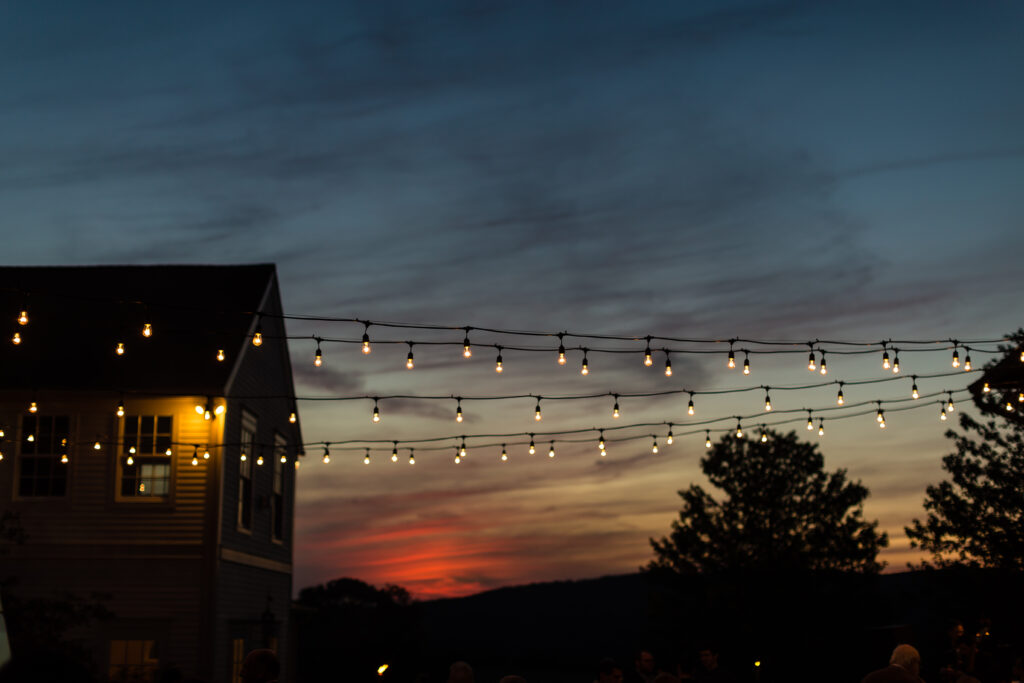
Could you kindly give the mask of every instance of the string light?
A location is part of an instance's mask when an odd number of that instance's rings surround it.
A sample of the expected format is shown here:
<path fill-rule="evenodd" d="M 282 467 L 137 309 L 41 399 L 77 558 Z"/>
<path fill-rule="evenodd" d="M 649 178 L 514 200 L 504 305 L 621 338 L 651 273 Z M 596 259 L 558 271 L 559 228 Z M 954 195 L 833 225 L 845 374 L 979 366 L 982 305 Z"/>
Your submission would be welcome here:
<path fill-rule="evenodd" d="M 534 455 L 536 451 L 534 440 L 534 435 L 530 434 L 531 439 L 530 440 L 528 451 L 530 455 Z"/>
<path fill-rule="evenodd" d="M 364 323 L 365 327 L 364 332 L 362 336 L 362 354 L 370 354 L 372 350 L 368 333 L 369 323 Z"/>
<path fill-rule="evenodd" d="M 820 367 L 820 371 L 819 369 L 821 375 L 827 375 L 828 372 L 827 367 L 826 359 L 824 349 L 821 352 Z"/>
<path fill-rule="evenodd" d="M 508 457 L 506 448 L 506 444 L 502 443 L 502 449 L 500 459 L 504 462 L 508 460 Z"/>
<path fill-rule="evenodd" d="M 879 410 L 879 426 L 882 430 L 886 428 L 886 423 L 884 417 L 884 411 Z"/>
<path fill-rule="evenodd" d="M 913 376 L 913 383 L 912 388 L 911 395 L 914 400 L 919 399 L 920 396 L 916 382 L 916 376 Z"/>
<path fill-rule="evenodd" d="M 954 346 L 951 365 L 954 369 L 960 367 L 960 362 L 958 350 L 956 346 Z"/>
<path fill-rule="evenodd" d="M 364 465 L 369 465 L 370 463 L 370 450 L 368 447 L 365 451 L 365 454 L 363 460 Z"/>
<path fill-rule="evenodd" d="M 165 455 L 168 456 L 172 456 L 173 452 L 171 447 L 168 447 L 165 451 Z"/>
<path fill-rule="evenodd" d="M 558 334 L 559 341 L 558 354 L 557 361 L 559 365 L 565 365 L 566 363 L 565 348 L 563 344 L 563 334 Z M 1022 352 L 1022 362 L 1024 362 L 1024 352 Z"/>
<path fill-rule="evenodd" d="M 193 455 L 191 461 L 192 466 L 198 466 L 199 462 L 198 453 L 198 447 L 195 445 Z"/>
<path fill-rule="evenodd" d="M 541 404 L 540 406 L 541 397 L 538 395 L 536 404 L 534 417 L 535 421 L 541 421 L 542 419 Z"/>
<path fill-rule="evenodd" d="M 550 449 L 549 447 L 548 457 L 550 458 L 554 458 L 555 456 L 554 442 L 553 439 L 550 443 Z"/>
<path fill-rule="evenodd" d="M 457 406 L 456 415 L 455 419 L 457 423 L 463 422 L 463 415 L 461 405 L 461 398 L 457 398 Z"/>
<path fill-rule="evenodd" d="M 455 464 L 459 464 L 461 461 L 461 456 L 458 448 L 455 449 L 455 453 L 454 460 Z"/>
<path fill-rule="evenodd" d="M 693 399 L 693 395 L 691 392 L 687 410 L 688 415 L 693 416 L 695 413 L 695 409 Z"/>
<path fill-rule="evenodd" d="M 495 372 L 499 374 L 503 372 L 503 362 L 501 353 L 502 347 L 498 345 L 497 350 L 498 351 L 495 363 Z"/>
<path fill-rule="evenodd" d="M 102 447 L 100 441 L 97 440 L 94 444 L 93 449 L 99 451 Z"/>
<path fill-rule="evenodd" d="M 204 460 L 209 460 L 210 456 L 210 452 L 209 452 L 208 448 L 204 448 L 203 457 Z M 281 457 L 284 458 L 284 456 Z M 282 462 L 284 461 L 283 459 Z"/>
<path fill-rule="evenodd" d="M 839 406 L 843 405 L 845 401 L 842 386 L 843 388 L 843 382 L 840 382 L 836 401 Z"/>
<path fill-rule="evenodd" d="M 620 417 L 620 412 L 618 400 L 618 395 L 614 395 L 615 400 L 613 408 L 612 417 L 616 419 Z"/>
<path fill-rule="evenodd" d="M 394 445 L 393 450 L 391 456 L 391 461 L 397 464 L 398 458 L 398 452 L 397 441 L 393 441 Z"/>
<path fill-rule="evenodd" d="M 372 416 L 372 422 L 376 424 L 380 422 L 380 413 L 377 399 L 374 399 L 374 404 Z"/>
<path fill-rule="evenodd" d="M 292 411 L 289 416 L 289 422 L 293 424 L 297 422 L 297 417 L 296 412 Z"/>
<path fill-rule="evenodd" d="M 647 345 L 644 352 L 644 360 L 643 362 L 645 366 L 649 367 L 653 365 L 652 352 L 650 346 L 650 337 L 648 337 Z"/>
<path fill-rule="evenodd" d="M 285 452 L 281 452 L 280 457 L 279 459 L 280 463 L 285 464 L 287 461 L 287 456 Z"/>
<path fill-rule="evenodd" d="M 125 407 L 122 399 L 117 405 L 115 413 L 118 418 L 124 417 L 125 413 Z"/>
<path fill-rule="evenodd" d="M 142 333 L 143 337 L 148 338 L 152 337 L 153 332 L 151 323 L 146 322 L 143 326 Z"/>
<path fill-rule="evenodd" d="M 652 434 L 652 454 L 658 454 L 659 451 L 657 442 L 655 437 Z"/>
<path fill-rule="evenodd" d="M 466 333 L 463 343 L 463 356 L 466 358 L 470 358 L 472 355 L 471 344 L 468 335 L 468 327 Z"/>
<path fill-rule="evenodd" d="M 314 366 L 318 368 L 322 366 L 322 362 L 321 339 L 317 337 L 316 341 L 316 345 L 314 361 Z"/>
<path fill-rule="evenodd" d="M 809 431 L 813 430 L 813 419 L 811 411 L 808 411 L 808 418 L 806 428 Z"/>
<path fill-rule="evenodd" d="M 67 464 L 69 461 L 69 459 L 66 453 L 65 453 L 61 455 L 61 457 L 60 462 L 63 464 Z"/>
<path fill-rule="evenodd" d="M 735 369 L 735 354 L 733 348 L 734 341 L 730 341 L 730 349 L 728 354 L 727 365 L 728 369 Z"/>
<path fill-rule="evenodd" d="M 965 357 L 964 364 L 964 371 L 971 371 L 972 367 L 971 357 L 968 352 Z"/>
<path fill-rule="evenodd" d="M 408 461 L 410 465 L 415 465 L 414 449 L 410 448 L 409 460 Z"/>
<path fill-rule="evenodd" d="M 876 417 L 876 421 L 880 423 L 884 421 L 883 411 L 881 407 L 881 403 L 879 400 L 878 407 Z"/>
<path fill-rule="evenodd" d="M 134 459 L 131 454 L 126 458 L 126 465 L 131 466 L 135 465 L 134 464 Z"/>
<path fill-rule="evenodd" d="M 669 426 L 668 435 L 667 433 L 666 441 L 667 445 L 672 445 L 674 440 L 673 435 L 672 429 L 672 425 L 670 422 Z"/>
<path fill-rule="evenodd" d="M 813 349 L 813 346 L 808 358 L 808 363 L 807 367 L 809 371 L 813 372 L 817 369 L 815 359 L 815 355 Z"/>
<path fill-rule="evenodd" d="M 260 347 L 263 343 L 262 327 L 258 324 L 254 334 L 251 342 L 253 346 Z"/>
<path fill-rule="evenodd" d="M 460 456 L 465 457 L 467 454 L 467 449 L 465 440 L 464 436 L 460 447 L 459 448 L 459 452 Z"/>
<path fill-rule="evenodd" d="M 887 350 L 883 344 L 883 348 L 882 367 L 883 369 L 888 370 L 892 368 L 889 355 Z"/>
<path fill-rule="evenodd" d="M 413 342 L 407 342 L 409 346 L 409 350 L 406 361 L 406 368 L 410 370 L 414 368 Z"/>
<path fill-rule="evenodd" d="M 744 375 L 750 375 L 750 369 L 749 354 L 745 351 L 744 353 L 743 372 Z"/>
<path fill-rule="evenodd" d="M 940 420 L 945 421 L 947 420 L 947 413 L 945 407 L 946 406 L 943 406 L 940 411 Z"/>
<path fill-rule="evenodd" d="M 984 382 L 983 387 L 982 389 L 983 393 L 989 393 L 991 390 L 988 382 Z"/>
<path fill-rule="evenodd" d="M 243 462 L 247 461 L 247 456 L 245 452 L 244 451 L 240 453 L 240 461 Z M 324 461 L 327 462 L 327 460 Z"/>
<path fill-rule="evenodd" d="M 26 326 L 29 322 L 29 318 L 26 309 L 22 309 L 18 318 L 17 319 L 18 324 L 22 326 Z"/>
<path fill-rule="evenodd" d="M 899 352 L 898 349 L 894 349 L 894 358 L 892 368 L 892 372 L 897 375 L 900 371 Z"/>
<path fill-rule="evenodd" d="M 218 362 L 223 362 L 225 359 L 225 354 L 223 349 L 218 349 L 217 353 L 216 358 Z"/>
<path fill-rule="evenodd" d="M 706 437 L 705 446 L 708 450 L 712 447 L 712 443 L 710 437 L 710 430 L 706 430 Z"/>
<path fill-rule="evenodd" d="M 36 402 L 32 401 L 29 406 L 28 411 L 31 413 L 36 413 L 38 410 L 38 406 Z"/>
<path fill-rule="evenodd" d="M 822 418 L 819 422 L 818 433 L 819 436 L 824 436 L 825 432 L 823 424 L 823 420 Z"/>
<path fill-rule="evenodd" d="M 1019 392 L 1018 397 L 1018 402 L 1024 403 L 1024 392 Z M 0 438 L 2 438 L 2 430 L 0 430 Z"/>
<path fill-rule="evenodd" d="M 761 434 L 760 439 L 761 443 L 766 443 L 768 439 L 767 433 L 765 425 L 762 425 Z"/>
<path fill-rule="evenodd" d="M 604 456 L 606 455 L 606 451 L 605 447 L 606 445 L 605 440 L 603 434 L 603 428 L 599 432 L 599 436 L 598 447 L 601 455 Z"/>
<path fill-rule="evenodd" d="M 671 361 L 669 357 L 669 351 L 665 350 L 666 359 L 665 364 L 665 368 L 664 372 L 667 377 L 670 377 L 672 374 L 672 368 Z"/>
<path fill-rule="evenodd" d="M 743 433 L 740 421 L 738 419 L 737 421 L 736 434 L 736 438 L 743 438 Z"/>
<path fill-rule="evenodd" d="M 15 345 L 20 345 L 22 341 L 22 339 L 19 332 L 15 331 L 12 338 L 12 343 Z"/>
<path fill-rule="evenodd" d="M 120 342 L 116 344 L 115 353 L 120 356 L 125 354 L 125 348 L 124 343 Z"/>
<path fill-rule="evenodd" d="M 952 392 L 949 392 L 947 405 L 946 406 L 947 411 L 951 413 L 955 411 L 955 407 L 952 396 Z"/>
<path fill-rule="evenodd" d="M 323 453 L 322 460 L 324 464 L 330 464 L 330 455 L 329 448 L 327 444 L 325 444 Z"/>
<path fill-rule="evenodd" d="M 1012 403 L 1008 398 L 1005 404 L 1005 410 L 1008 412 L 1013 412 L 1014 408 Z"/>
<path fill-rule="evenodd" d="M 767 388 L 766 387 L 764 411 L 772 411 L 772 406 Z"/>
<path fill-rule="evenodd" d="M 589 375 L 589 368 L 587 354 L 588 349 L 584 348 L 583 351 L 583 356 L 581 366 L 581 375 Z"/>

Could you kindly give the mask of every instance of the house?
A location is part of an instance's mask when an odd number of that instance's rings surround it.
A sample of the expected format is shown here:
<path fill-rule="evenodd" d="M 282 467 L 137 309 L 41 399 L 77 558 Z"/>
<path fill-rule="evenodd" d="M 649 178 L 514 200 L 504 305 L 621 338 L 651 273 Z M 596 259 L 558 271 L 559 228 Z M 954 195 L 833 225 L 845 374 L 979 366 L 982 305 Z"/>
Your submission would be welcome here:
<path fill-rule="evenodd" d="M 275 266 L 171 266 L 0 267 L 0 452 L 0 510 L 18 514 L 25 542 L 10 545 L 0 563 L 0 581 L 12 578 L 17 596 L 52 596 L 59 591 L 97 599 L 113 615 L 78 632 L 102 680 L 154 681 L 162 669 L 177 668 L 186 680 L 237 681 L 239 664 L 247 651 L 260 646 L 277 650 L 288 671 L 288 612 L 291 599 L 294 495 L 302 444 Z M 17 624 L 8 622 L 15 658 Z"/>

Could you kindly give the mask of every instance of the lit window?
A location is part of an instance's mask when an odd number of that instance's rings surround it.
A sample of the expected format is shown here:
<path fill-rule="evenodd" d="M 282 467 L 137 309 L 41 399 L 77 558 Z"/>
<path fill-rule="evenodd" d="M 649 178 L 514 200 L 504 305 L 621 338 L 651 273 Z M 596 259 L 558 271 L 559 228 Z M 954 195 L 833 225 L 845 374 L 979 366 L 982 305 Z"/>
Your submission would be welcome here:
<path fill-rule="evenodd" d="M 165 497 L 169 495 L 172 459 L 167 453 L 172 447 L 172 418 L 168 416 L 152 416 L 126 415 L 124 419 L 124 430 L 122 440 L 122 452 L 119 459 L 120 479 L 120 497 Z"/>
<path fill-rule="evenodd" d="M 134 683 L 153 683 L 156 679 L 156 674 L 159 664 L 157 645 L 155 640 L 111 640 L 110 645 L 109 672 L 109 681 L 130 681 Z"/>

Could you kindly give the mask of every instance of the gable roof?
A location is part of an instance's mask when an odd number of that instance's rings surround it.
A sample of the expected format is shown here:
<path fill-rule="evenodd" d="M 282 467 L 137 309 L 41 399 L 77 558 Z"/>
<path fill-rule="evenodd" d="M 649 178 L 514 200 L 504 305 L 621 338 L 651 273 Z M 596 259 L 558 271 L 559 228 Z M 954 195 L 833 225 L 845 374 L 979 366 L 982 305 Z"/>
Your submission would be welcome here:
<path fill-rule="evenodd" d="M 237 265 L 188 265 L 51 267 L 0 267 L 0 388 L 40 392 L 48 390 L 78 390 L 154 394 L 223 394 L 233 369 L 238 363 L 266 295 L 274 296 L 275 310 L 279 310 L 274 264 Z M 284 325 L 278 317 L 260 321 L 266 335 L 284 335 Z M 29 323 L 21 327 L 16 319 L 23 308 L 28 312 Z M 153 336 L 145 338 L 141 331 L 145 322 L 152 323 Z M 125 344 L 125 353 L 119 356 L 115 351 L 118 342 Z M 217 362 L 217 349 L 224 349 L 226 361 Z M 11 343 L 15 331 L 21 336 L 21 344 Z"/>

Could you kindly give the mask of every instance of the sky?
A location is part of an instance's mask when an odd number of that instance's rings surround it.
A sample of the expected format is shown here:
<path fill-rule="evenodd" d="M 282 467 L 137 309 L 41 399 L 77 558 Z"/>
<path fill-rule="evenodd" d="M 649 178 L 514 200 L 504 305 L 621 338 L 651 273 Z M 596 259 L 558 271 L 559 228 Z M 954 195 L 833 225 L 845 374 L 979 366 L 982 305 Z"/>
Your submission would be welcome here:
<path fill-rule="evenodd" d="M 235 3 L 13 2 L 0 5 L 0 220 L 5 264 L 276 263 L 286 312 L 339 318 L 609 335 L 795 340 L 996 339 L 1020 327 L 1019 255 L 1024 247 L 1024 93 L 1019 80 L 1024 61 L 1024 4 L 1000 2 L 438 2 Z M 418 450 L 417 465 L 389 462 L 390 445 L 374 447 L 371 466 L 362 465 L 363 452 L 334 449 L 328 466 L 313 445 L 297 479 L 295 589 L 343 576 L 405 586 L 420 598 L 462 595 L 505 585 L 632 572 L 652 558 L 648 539 L 666 534 L 679 509 L 678 489 L 707 482 L 699 470 L 703 433 L 678 439 L 655 457 L 646 438 L 614 444 L 603 459 L 593 443 L 559 445 L 557 458 L 484 446 L 454 465 L 450 440 L 443 451 Z M 805 354 L 753 355 L 750 378 L 725 368 L 725 354 L 676 353 L 672 378 L 641 364 L 642 344 L 635 355 L 593 354 L 589 376 L 579 375 L 579 351 L 561 368 L 549 354 L 506 351 L 503 375 L 493 372 L 493 348 L 463 359 L 460 346 L 416 346 L 416 370 L 404 369 L 406 346 L 379 344 L 365 357 L 355 344 L 326 343 L 322 368 L 312 367 L 313 341 L 290 342 L 298 396 L 577 394 L 721 389 L 808 384 Z M 890 534 L 889 571 L 916 559 L 902 528 L 922 512 L 924 488 L 942 478 L 941 457 L 952 449 L 932 404 L 892 415 L 882 431 L 870 415 L 831 423 L 820 443 L 828 469 L 842 468 L 872 490 L 864 512 Z M 306 442 L 539 432 L 531 400 L 466 402 L 466 422 L 454 423 L 454 401 L 382 400 L 382 421 L 371 424 L 372 401 L 299 401 Z M 544 402 L 543 430 L 611 427 L 623 421 L 687 423 L 685 396 L 622 400 L 623 417 L 613 422 L 609 399 Z M 700 397 L 699 417 L 750 415 L 760 409 L 761 392 Z M 874 355 L 830 357 L 831 380 L 885 377 Z M 362 324 L 290 321 L 289 334 L 358 341 Z M 774 393 L 776 411 L 834 405 L 834 387 Z M 904 375 L 949 372 L 950 346 L 904 356 Z M 907 398 L 907 379 L 846 390 L 848 400 Z M 461 334 L 370 327 L 375 340 L 461 340 Z M 963 389 L 971 375 L 921 380 L 922 393 Z M 508 338 L 477 333 L 475 342 L 512 345 Z M 554 349 L 557 340 L 517 340 Z"/>

